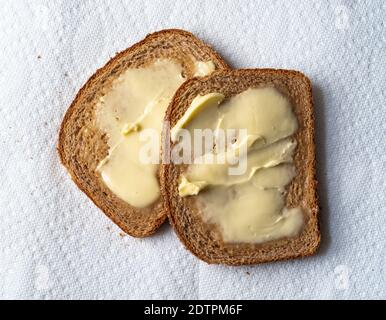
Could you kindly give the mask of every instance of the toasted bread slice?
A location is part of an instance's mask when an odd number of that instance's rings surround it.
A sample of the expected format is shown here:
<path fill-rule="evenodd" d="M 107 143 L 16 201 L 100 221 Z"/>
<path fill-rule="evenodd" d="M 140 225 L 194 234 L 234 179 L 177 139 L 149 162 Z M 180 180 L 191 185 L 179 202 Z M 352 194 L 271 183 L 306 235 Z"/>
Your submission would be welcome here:
<path fill-rule="evenodd" d="M 229 68 L 217 53 L 190 33 L 182 30 L 173 29 L 156 32 L 149 35 L 143 40 L 122 52 L 118 54 L 94 74 L 80 90 L 64 117 L 61 127 L 59 137 L 58 151 L 62 162 L 79 188 L 114 222 L 125 232 L 132 236 L 139 237 L 144 237 L 154 233 L 165 220 L 167 216 L 161 197 L 150 206 L 142 209 L 135 208 L 119 198 L 107 188 L 96 169 L 97 165 L 108 153 L 107 135 L 97 127 L 95 110 L 98 99 L 107 92 L 116 78 L 129 68 L 137 68 L 151 63 L 157 59 L 168 59 L 176 61 L 182 65 L 184 76 L 189 79 L 193 77 L 194 71 L 194 61 L 212 61 L 217 69 L 222 70 Z"/>
<path fill-rule="evenodd" d="M 309 79 L 300 72 L 285 70 L 263 69 L 247 69 L 221 72 L 199 79 L 192 79 L 186 82 L 179 88 L 167 110 L 165 120 L 170 121 L 171 129 L 183 115 L 197 95 L 203 96 L 212 92 L 222 93 L 227 99 L 248 89 L 269 86 L 273 86 L 288 98 L 292 105 L 299 127 L 294 136 L 298 144 L 294 156 L 294 164 L 297 174 L 289 186 L 286 201 L 286 207 L 301 207 L 305 215 L 305 226 L 297 237 L 281 239 L 260 244 L 240 243 L 226 243 L 222 240 L 217 226 L 204 222 L 195 196 L 180 197 L 178 190 L 179 177 L 186 169 L 186 165 L 163 164 L 161 168 L 161 176 L 162 194 L 165 200 L 165 210 L 169 212 L 169 220 L 178 236 L 188 250 L 201 259 L 209 263 L 236 265 L 254 264 L 273 261 L 307 256 L 313 254 L 318 248 L 320 241 L 315 169 L 314 120 L 311 83 Z"/>

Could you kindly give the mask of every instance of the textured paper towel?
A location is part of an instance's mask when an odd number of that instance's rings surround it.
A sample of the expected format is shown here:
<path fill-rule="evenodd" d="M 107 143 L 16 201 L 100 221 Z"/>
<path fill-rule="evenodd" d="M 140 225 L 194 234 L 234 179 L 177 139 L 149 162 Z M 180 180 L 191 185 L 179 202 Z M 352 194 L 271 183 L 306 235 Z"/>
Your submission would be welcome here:
<path fill-rule="evenodd" d="M 0 298 L 167 298 L 245 298 L 249 299 L 272 298 L 386 298 L 386 137 L 386 29 L 385 25 L 386 5 L 385 1 L 196 1 L 192 2 L 180 1 L 1 1 L 0 10 L 0 174 Z M 120 236 L 120 232 L 71 181 L 59 163 L 55 148 L 58 130 L 62 117 L 77 91 L 92 73 L 118 51 L 124 49 L 153 31 L 171 27 L 186 28 L 212 44 L 234 67 L 274 67 L 298 69 L 310 76 L 314 85 L 317 128 L 318 172 L 320 187 L 323 245 L 317 256 L 301 260 L 250 267 L 233 268 L 203 264 L 184 250 L 168 226 L 164 226 L 155 237 L 141 240 Z"/>

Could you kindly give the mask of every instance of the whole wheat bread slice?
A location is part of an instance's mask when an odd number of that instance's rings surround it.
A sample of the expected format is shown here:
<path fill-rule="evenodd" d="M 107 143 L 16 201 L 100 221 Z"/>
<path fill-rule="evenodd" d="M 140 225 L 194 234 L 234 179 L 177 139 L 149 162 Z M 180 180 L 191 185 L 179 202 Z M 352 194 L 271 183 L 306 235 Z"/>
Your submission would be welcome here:
<path fill-rule="evenodd" d="M 286 201 L 287 207 L 294 207 L 301 206 L 306 216 L 305 226 L 300 235 L 294 238 L 282 239 L 261 244 L 240 244 L 224 243 L 215 225 L 206 224 L 202 220 L 195 197 L 180 197 L 178 193 L 178 183 L 180 174 L 186 170 L 186 165 L 163 164 L 161 168 L 161 192 L 165 200 L 165 210 L 169 212 L 169 220 L 178 236 L 185 246 L 197 257 L 209 263 L 236 265 L 253 264 L 300 257 L 311 255 L 317 250 L 320 242 L 320 233 L 319 228 L 315 168 L 314 122 L 311 84 L 308 78 L 299 72 L 287 70 L 261 69 L 247 69 L 221 72 L 199 79 L 193 79 L 186 82 L 179 88 L 167 110 L 165 120 L 170 121 L 171 129 L 182 116 L 196 96 L 216 92 L 222 93 L 228 98 L 237 94 L 249 88 L 256 87 L 273 86 L 289 98 L 298 121 L 299 127 L 294 137 L 298 144 L 294 157 L 294 163 L 297 174 L 289 186 Z"/>
<path fill-rule="evenodd" d="M 135 208 L 120 199 L 107 188 L 99 175 L 95 170 L 98 164 L 108 153 L 107 135 L 98 128 L 95 123 L 95 110 L 98 99 L 106 93 L 114 80 L 127 69 L 145 66 L 160 58 L 171 59 L 181 63 L 186 78 L 191 78 L 194 73 L 194 64 L 193 59 L 200 61 L 212 61 L 217 69 L 228 69 L 227 65 L 216 52 L 190 33 L 182 30 L 171 29 L 152 33 L 143 40 L 122 52 L 118 54 L 94 74 L 80 90 L 64 117 L 61 127 L 59 137 L 58 151 L 62 162 L 79 188 L 113 221 L 125 232 L 132 236 L 143 237 L 154 233 L 167 217 L 161 198 L 149 207 L 142 209 Z"/>

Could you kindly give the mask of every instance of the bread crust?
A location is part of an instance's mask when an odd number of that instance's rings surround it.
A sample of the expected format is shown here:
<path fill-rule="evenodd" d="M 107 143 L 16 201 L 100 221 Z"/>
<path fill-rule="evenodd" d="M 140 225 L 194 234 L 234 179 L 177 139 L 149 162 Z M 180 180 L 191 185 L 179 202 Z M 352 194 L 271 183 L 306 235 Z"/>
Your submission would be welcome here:
<path fill-rule="evenodd" d="M 104 66 L 96 71 L 78 92 L 74 100 L 68 109 L 63 119 L 60 129 L 57 149 L 61 163 L 66 167 L 73 181 L 104 213 L 126 233 L 135 237 L 144 237 L 153 234 L 167 218 L 167 213 L 164 209 L 162 196 L 157 202 L 145 209 L 139 209 L 131 206 L 113 194 L 104 184 L 99 174 L 95 172 L 96 165 L 107 155 L 108 149 L 106 134 L 95 125 L 95 108 L 98 98 L 103 95 L 116 77 L 129 68 L 143 66 L 159 58 L 169 58 L 181 62 L 187 77 L 191 78 L 193 74 L 191 57 L 201 60 L 212 60 L 218 70 L 230 69 L 223 59 L 210 47 L 187 31 L 176 29 L 166 29 L 147 35 L 144 39 L 125 50 L 117 54 Z"/>
<path fill-rule="evenodd" d="M 318 204 L 317 191 L 314 128 L 314 118 L 311 82 L 305 75 L 297 71 L 272 69 L 240 69 L 242 70 L 221 71 L 203 78 L 190 80 L 184 83 L 177 91 L 165 115 L 165 120 L 170 122 L 171 129 L 187 109 L 192 101 L 198 94 L 203 95 L 213 92 L 221 92 L 228 98 L 252 87 L 274 86 L 290 99 L 299 124 L 299 129 L 294 136 L 298 143 L 294 158 L 294 163 L 297 175 L 289 186 L 286 205 L 290 207 L 301 206 L 305 212 L 306 224 L 300 235 L 293 238 L 282 239 L 260 244 L 234 244 L 224 243 L 216 226 L 203 223 L 193 196 L 182 198 L 178 196 L 178 177 L 187 167 L 164 163 L 161 167 L 161 192 L 165 200 L 165 209 L 169 214 L 169 220 L 179 238 L 186 248 L 199 258 L 208 263 L 224 264 L 233 266 L 255 264 L 304 257 L 314 254 L 320 245 L 319 208 Z"/>

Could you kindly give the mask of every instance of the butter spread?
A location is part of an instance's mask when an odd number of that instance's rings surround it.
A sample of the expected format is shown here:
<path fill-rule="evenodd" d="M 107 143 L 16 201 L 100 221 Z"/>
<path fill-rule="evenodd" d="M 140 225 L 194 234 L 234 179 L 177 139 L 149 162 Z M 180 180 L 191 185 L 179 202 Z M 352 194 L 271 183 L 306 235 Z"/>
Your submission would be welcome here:
<path fill-rule="evenodd" d="M 218 106 L 222 101 L 226 97 L 220 93 L 211 93 L 204 96 L 198 96 L 194 98 L 190 106 L 184 114 L 178 121 L 171 131 L 171 139 L 174 143 L 177 140 L 178 132 L 188 124 L 202 109 L 211 107 L 212 106 Z M 203 125 L 201 120 L 201 125 Z"/>
<path fill-rule="evenodd" d="M 194 77 L 200 77 L 208 75 L 214 71 L 215 70 L 215 66 L 213 62 L 211 61 L 195 61 L 194 66 L 195 64 L 195 70 Z"/>
<path fill-rule="evenodd" d="M 234 143 L 227 146 L 225 152 L 229 152 L 229 148 L 237 148 L 243 144 L 247 145 L 246 160 L 247 164 L 243 173 L 238 175 L 230 175 L 228 169 L 235 164 L 215 162 L 210 164 L 200 161 L 194 161 L 180 177 L 178 190 L 181 197 L 195 196 L 204 222 L 213 223 L 218 227 L 225 242 L 234 242 L 259 243 L 297 235 L 302 229 L 304 222 L 303 214 L 301 208 L 287 208 L 285 204 L 286 188 L 296 174 L 293 159 L 296 143 L 292 136 L 298 128 L 297 120 L 288 99 L 275 89 L 270 87 L 263 88 L 251 88 L 225 101 L 218 92 L 195 99 L 186 113 L 172 130 L 178 131 L 181 127 L 191 131 L 208 128 L 236 129 L 233 137 Z M 243 140 L 239 133 L 241 129 L 246 129 L 247 138 Z M 217 159 L 215 144 L 210 152 Z M 218 97 L 217 103 L 213 102 L 213 97 Z M 204 154 L 194 160 L 208 155 Z"/>
<path fill-rule="evenodd" d="M 120 198 L 135 207 L 143 208 L 149 206 L 159 198 L 160 193 L 157 175 L 159 159 L 149 163 L 141 163 L 139 155 L 144 144 L 140 137 L 140 131 L 148 128 L 155 129 L 158 133 L 159 139 L 162 128 L 162 123 L 165 111 L 173 95 L 177 89 L 186 79 L 182 76 L 183 70 L 181 65 L 173 61 L 165 59 L 160 59 L 145 67 L 128 69 L 113 82 L 112 87 L 98 102 L 96 110 L 96 122 L 100 129 L 107 133 L 109 149 L 107 157 L 100 162 L 97 169 L 108 188 Z M 196 73 L 202 75 L 210 73 L 214 67 L 213 61 L 205 62 L 195 61 Z"/>

